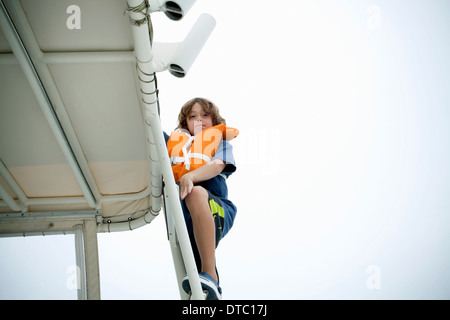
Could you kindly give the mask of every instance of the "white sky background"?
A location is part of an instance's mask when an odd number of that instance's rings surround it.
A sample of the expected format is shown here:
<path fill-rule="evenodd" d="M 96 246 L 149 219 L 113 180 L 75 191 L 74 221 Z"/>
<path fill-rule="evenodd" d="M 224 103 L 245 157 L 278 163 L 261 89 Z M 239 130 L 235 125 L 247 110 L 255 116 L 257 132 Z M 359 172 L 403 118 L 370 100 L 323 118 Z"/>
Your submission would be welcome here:
<path fill-rule="evenodd" d="M 217 262 L 225 299 L 450 299 L 449 259 L 450 227 L 450 147 L 450 4 L 445 0 L 311 0 L 273 1 L 257 0 L 236 2 L 213 0 L 199 0 L 181 22 L 172 22 L 159 13 L 152 16 L 156 42 L 181 41 L 200 14 L 206 11 L 215 17 L 217 26 L 185 79 L 178 79 L 165 72 L 158 75 L 163 129 L 169 132 L 175 127 L 179 110 L 184 102 L 195 96 L 208 97 L 218 105 L 229 126 L 238 128 L 241 134 L 232 142 L 238 170 L 228 179 L 229 197 L 239 209 L 234 226 L 217 250 Z M 148 226 L 129 232 L 99 235 L 102 299 L 176 299 L 180 298 L 162 214 Z M 0 239 L 2 259 L 0 266 L 0 298 L 75 298 L 77 293 L 67 285 L 67 268 L 74 264 L 73 236 Z M 28 265 L 24 260 L 38 249 L 30 244 L 57 238 L 45 253 L 51 262 L 47 267 L 34 263 L 14 281 L 11 270 Z M 70 252 L 62 256 L 57 250 L 62 244 Z M 3 263 L 4 255 L 16 264 Z"/>

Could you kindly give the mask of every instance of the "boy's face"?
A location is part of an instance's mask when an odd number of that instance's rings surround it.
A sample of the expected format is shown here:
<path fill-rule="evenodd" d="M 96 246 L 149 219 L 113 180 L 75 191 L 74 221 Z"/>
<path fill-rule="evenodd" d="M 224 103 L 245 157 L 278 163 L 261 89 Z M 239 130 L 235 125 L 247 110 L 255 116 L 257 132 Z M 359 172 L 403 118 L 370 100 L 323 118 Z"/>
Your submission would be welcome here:
<path fill-rule="evenodd" d="M 205 112 L 202 107 L 199 103 L 195 103 L 191 110 L 191 111 L 186 120 L 189 132 L 193 135 L 195 135 L 205 129 L 209 128 L 213 126 L 213 123 L 212 118 L 210 114 Z"/>

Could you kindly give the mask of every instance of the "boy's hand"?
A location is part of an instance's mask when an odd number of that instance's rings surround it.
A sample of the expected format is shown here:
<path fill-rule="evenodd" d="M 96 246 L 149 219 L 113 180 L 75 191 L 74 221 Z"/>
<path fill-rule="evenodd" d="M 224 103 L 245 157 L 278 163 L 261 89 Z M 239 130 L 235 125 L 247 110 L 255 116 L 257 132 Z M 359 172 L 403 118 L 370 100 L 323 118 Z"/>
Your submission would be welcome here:
<path fill-rule="evenodd" d="M 181 179 L 180 180 L 180 197 L 182 201 L 186 196 L 190 194 L 193 188 L 194 184 L 191 178 L 189 173 L 184 175 L 183 175 Z"/>
<path fill-rule="evenodd" d="M 180 196 L 181 200 L 184 200 L 186 196 L 190 194 L 193 188 L 195 183 L 208 180 L 216 176 L 221 172 L 222 172 L 226 165 L 221 159 L 215 159 L 210 162 L 193 171 L 191 171 L 182 176 L 180 180 Z"/>

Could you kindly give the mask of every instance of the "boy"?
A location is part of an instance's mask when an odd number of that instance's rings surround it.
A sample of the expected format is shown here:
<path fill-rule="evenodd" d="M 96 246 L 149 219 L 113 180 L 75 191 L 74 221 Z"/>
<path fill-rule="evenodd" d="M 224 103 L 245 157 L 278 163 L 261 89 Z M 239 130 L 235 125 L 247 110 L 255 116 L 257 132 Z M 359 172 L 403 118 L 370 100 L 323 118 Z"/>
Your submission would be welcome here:
<path fill-rule="evenodd" d="M 232 153 L 232 145 L 227 141 L 222 139 L 211 161 L 198 168 L 183 175 L 179 182 L 181 203 L 197 266 L 201 271 L 199 275 L 203 291 L 207 291 L 207 300 L 221 299 L 221 290 L 215 262 L 215 249 L 220 241 L 232 227 L 237 210 L 235 205 L 228 198 L 228 192 L 226 180 L 236 169 L 235 163 Z M 188 130 L 192 136 L 201 131 L 225 122 L 225 120 L 220 116 L 218 108 L 209 100 L 202 98 L 194 98 L 186 103 L 182 108 L 178 118 L 178 129 Z M 182 287 L 188 294 L 191 290 L 187 276 L 183 280 Z M 166 141 L 169 139 L 166 134 Z"/>

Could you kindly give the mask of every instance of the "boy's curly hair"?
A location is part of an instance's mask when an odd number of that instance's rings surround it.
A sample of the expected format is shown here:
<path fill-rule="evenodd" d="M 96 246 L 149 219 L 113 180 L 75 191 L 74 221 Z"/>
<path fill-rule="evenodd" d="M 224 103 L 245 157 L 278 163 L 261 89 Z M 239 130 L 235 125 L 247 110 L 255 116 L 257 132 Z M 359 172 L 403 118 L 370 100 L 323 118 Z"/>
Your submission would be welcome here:
<path fill-rule="evenodd" d="M 207 99 L 197 97 L 190 100 L 183 105 L 179 114 L 178 119 L 178 126 L 174 129 L 188 129 L 186 120 L 195 104 L 198 103 L 202 106 L 203 111 L 210 114 L 213 122 L 213 126 L 221 124 L 227 124 L 224 118 L 220 116 L 219 112 L 219 108 L 211 101 Z"/>

